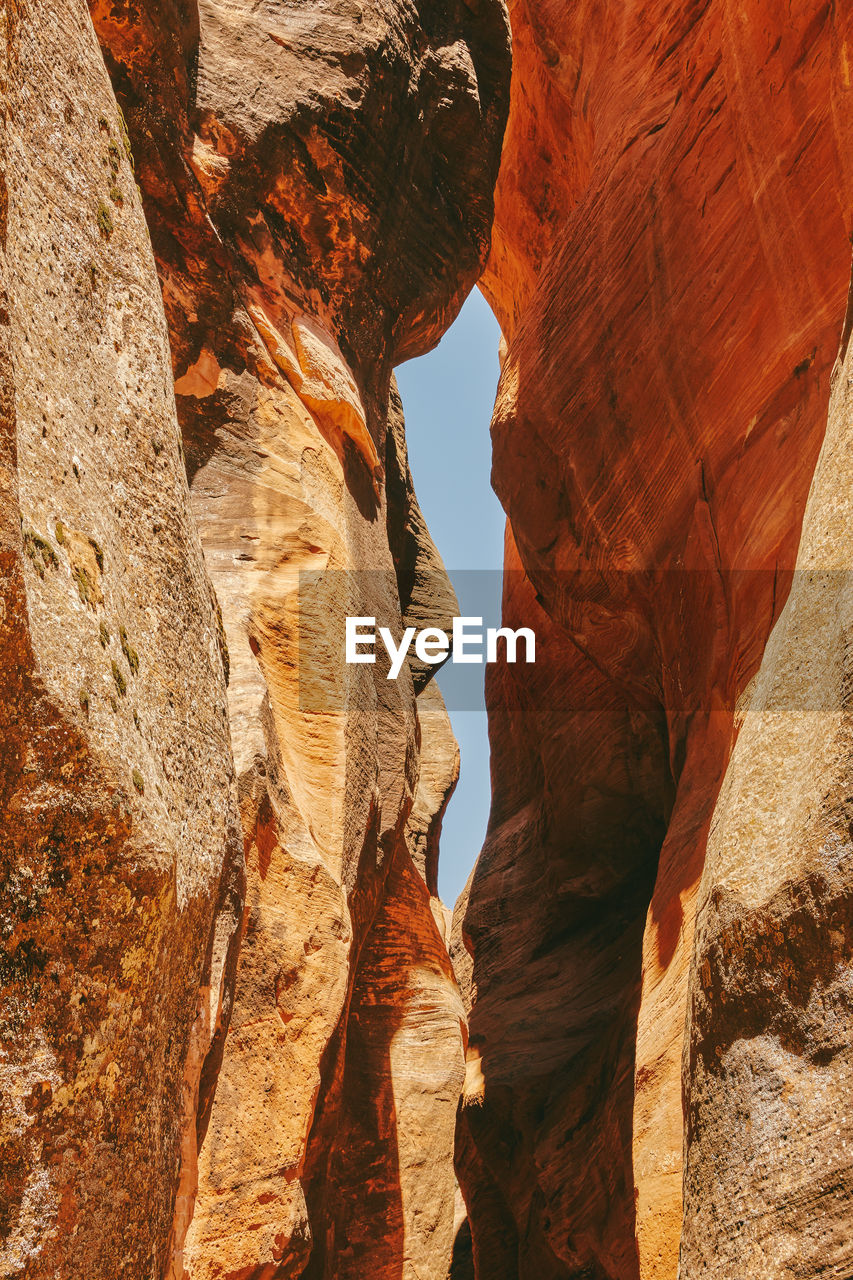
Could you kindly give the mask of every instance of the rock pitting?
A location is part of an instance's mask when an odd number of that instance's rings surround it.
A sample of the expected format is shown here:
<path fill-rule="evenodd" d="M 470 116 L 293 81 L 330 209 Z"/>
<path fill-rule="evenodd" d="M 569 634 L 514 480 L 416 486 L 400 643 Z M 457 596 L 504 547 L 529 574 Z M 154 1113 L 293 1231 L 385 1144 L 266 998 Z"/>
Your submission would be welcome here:
<path fill-rule="evenodd" d="M 86 9 L 73 0 L 7 6 L 5 10 L 2 263 L 2 327 L 0 723 L 0 947 L 2 1245 L 0 1273 L 11 1276 L 160 1275 L 165 1265 L 178 1188 L 191 1178 L 196 1155 L 195 1111 L 205 1096 L 204 1066 L 225 1030 L 233 991 L 244 863 L 216 607 L 191 512 L 175 409 L 168 341 L 154 265 L 122 123 Z"/>

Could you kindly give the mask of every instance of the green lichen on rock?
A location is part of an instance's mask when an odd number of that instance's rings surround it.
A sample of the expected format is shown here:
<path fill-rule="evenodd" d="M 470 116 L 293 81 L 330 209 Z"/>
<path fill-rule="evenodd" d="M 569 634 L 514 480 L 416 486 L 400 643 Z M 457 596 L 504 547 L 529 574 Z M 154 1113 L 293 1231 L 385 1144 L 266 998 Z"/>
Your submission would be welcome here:
<path fill-rule="evenodd" d="M 99 632 L 100 643 L 105 649 L 108 645 L 110 640 L 110 632 L 106 622 L 102 620 L 100 623 Z"/>
<path fill-rule="evenodd" d="M 100 231 L 105 239 L 109 239 L 113 233 L 114 227 L 112 216 L 108 207 L 103 201 L 99 201 L 96 220 Z"/>
<path fill-rule="evenodd" d="M 135 171 L 135 163 L 125 117 L 122 109 L 120 105 L 116 103 L 118 113 L 119 129 L 125 153 L 129 164 L 132 170 Z"/>
<path fill-rule="evenodd" d="M 90 704 L 90 693 L 84 688 L 79 691 L 79 700 L 80 706 L 84 713 L 88 715 Z"/>
<path fill-rule="evenodd" d="M 49 541 L 30 528 L 22 526 L 24 549 L 39 575 L 43 579 L 47 568 L 58 566 L 58 558 L 54 549 Z"/>
<path fill-rule="evenodd" d="M 143 795 L 145 790 L 144 781 L 140 772 L 137 768 L 132 771 L 132 779 L 133 785 L 138 794 Z"/>
<path fill-rule="evenodd" d="M 120 696 L 124 697 L 127 692 L 127 682 L 117 662 L 114 659 L 111 664 L 112 675 Z"/>
<path fill-rule="evenodd" d="M 65 542 L 64 526 L 61 521 L 57 520 L 55 526 L 55 535 L 57 543 L 61 546 L 63 546 Z"/>
<path fill-rule="evenodd" d="M 121 106 L 116 104 L 118 116 L 118 129 L 125 155 L 132 170 L 136 169 L 126 122 Z M 108 149 L 111 166 L 114 172 L 118 172 L 118 163 L 121 153 L 118 145 L 112 137 L 112 131 L 107 118 L 101 115 L 98 120 L 99 128 L 111 138 Z"/>
<path fill-rule="evenodd" d="M 90 604 L 92 599 L 92 584 L 86 569 L 81 565 L 78 564 L 73 567 L 72 573 L 75 580 L 80 598 L 84 604 Z"/>
<path fill-rule="evenodd" d="M 122 651 L 128 663 L 130 670 L 133 675 L 137 675 L 139 668 L 139 659 L 137 651 L 130 645 L 126 628 L 122 625 L 119 629 L 120 639 Z"/>
<path fill-rule="evenodd" d="M 104 554 L 101 546 L 99 543 L 93 536 L 89 535 L 88 541 L 95 555 L 96 562 L 100 571 L 103 572 L 104 562 Z"/>

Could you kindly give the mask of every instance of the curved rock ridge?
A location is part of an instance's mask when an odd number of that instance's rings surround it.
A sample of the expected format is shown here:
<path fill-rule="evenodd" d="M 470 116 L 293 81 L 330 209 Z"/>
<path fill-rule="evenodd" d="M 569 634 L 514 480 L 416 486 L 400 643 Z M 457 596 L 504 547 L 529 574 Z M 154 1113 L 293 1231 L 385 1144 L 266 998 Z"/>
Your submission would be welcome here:
<path fill-rule="evenodd" d="M 680 1275 L 843 1275 L 851 1266 L 844 1123 L 828 1125 L 846 1106 L 844 852 L 843 620 L 847 587 L 829 582 L 831 605 L 818 606 L 805 572 L 782 621 L 821 437 L 847 292 L 853 197 L 851 17 L 846 6 L 705 0 L 668 6 L 515 2 L 511 7 L 514 53 L 512 103 L 497 194 L 494 244 L 483 284 L 504 330 L 505 351 L 493 426 L 493 482 L 509 516 L 504 618 L 538 628 L 536 669 L 489 673 L 493 803 L 485 847 L 455 914 L 455 947 L 471 1035 L 456 1164 L 469 1212 L 476 1276 L 673 1279 Z M 839 380 L 828 441 L 812 492 L 800 564 L 850 568 L 843 462 L 844 402 Z M 826 695 L 837 699 L 827 728 L 799 696 L 826 643 Z M 833 540 L 815 561 L 810 548 L 825 527 Z M 780 727 L 771 705 L 791 693 Z M 694 918 L 701 879 L 701 929 L 694 945 Z"/>
<path fill-rule="evenodd" d="M 441 700 L 418 665 L 389 682 L 384 668 L 343 665 L 344 616 L 368 614 L 397 633 L 409 622 L 443 624 L 456 600 L 415 501 L 392 367 L 437 342 L 485 264 L 509 89 L 509 27 L 502 0 L 335 4 L 273 0 L 91 0 L 92 17 L 125 116 L 161 281 L 193 507 L 221 612 L 230 663 L 229 713 L 248 872 L 231 1034 L 207 1072 L 211 1086 L 196 1121 L 202 1142 L 194 1212 L 177 1213 L 168 1277 L 433 1277 L 444 1280 L 451 1248 L 454 1206 L 453 1137 L 465 1042 L 465 1018 L 447 953 L 445 912 L 436 898 L 436 836 L 456 772 L 456 749 Z"/>
<path fill-rule="evenodd" d="M 169 346 L 156 273 L 121 119 L 86 8 L 80 0 L 29 0 L 2 8 L 3 110 L 0 239 L 0 811 L 0 1275 L 38 1279 L 163 1275 L 173 1226 L 195 1176 L 197 1107 L 206 1105 L 206 1068 L 224 1036 L 231 1004 L 242 901 L 243 855 L 216 605 L 191 512 L 175 408 Z"/>

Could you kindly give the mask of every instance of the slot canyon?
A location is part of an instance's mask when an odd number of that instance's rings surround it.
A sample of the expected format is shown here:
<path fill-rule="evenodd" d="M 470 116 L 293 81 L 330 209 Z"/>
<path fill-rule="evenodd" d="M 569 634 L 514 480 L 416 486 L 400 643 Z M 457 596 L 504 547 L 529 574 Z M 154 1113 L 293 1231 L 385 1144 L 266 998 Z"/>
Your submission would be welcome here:
<path fill-rule="evenodd" d="M 0 1280 L 848 1280 L 853 1274 L 853 475 L 853 6 L 841 0 L 372 0 L 3 0 L 0 273 Z M 501 372 L 492 424 L 492 483 L 506 514 L 503 621 L 536 630 L 536 663 L 485 667 L 493 802 L 482 849 L 456 907 L 439 899 L 440 827 L 459 775 L 459 753 L 433 668 L 411 655 L 400 673 L 343 662 L 346 617 L 450 632 L 460 605 L 418 503 L 394 369 L 437 345 L 476 285 L 501 324 Z"/>

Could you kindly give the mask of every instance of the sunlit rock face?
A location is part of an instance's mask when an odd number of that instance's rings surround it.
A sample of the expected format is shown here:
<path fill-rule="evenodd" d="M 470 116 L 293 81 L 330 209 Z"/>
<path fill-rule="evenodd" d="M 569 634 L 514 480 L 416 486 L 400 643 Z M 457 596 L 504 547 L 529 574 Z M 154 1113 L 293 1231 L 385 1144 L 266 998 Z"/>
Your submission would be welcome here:
<path fill-rule="evenodd" d="M 829 1116 L 846 1114 L 846 1020 L 838 1006 L 848 954 L 842 864 L 849 842 L 841 799 L 847 759 L 840 729 L 776 729 L 743 697 L 789 593 L 804 510 L 821 442 L 848 286 L 853 179 L 850 12 L 808 0 L 792 10 L 758 0 L 677 5 L 526 3 L 513 4 L 514 86 L 486 284 L 507 342 L 493 426 L 495 486 L 510 518 L 505 618 L 541 629 L 535 672 L 494 672 L 489 689 L 494 800 L 487 843 L 455 917 L 471 1034 L 457 1164 L 468 1208 L 478 1277 L 676 1277 L 682 1249 L 682 1276 L 754 1274 L 815 1275 L 851 1266 L 844 1124 L 829 1128 Z M 786 664 L 841 641 L 843 598 L 834 623 L 817 615 L 776 631 L 759 680 L 792 680 Z M 833 564 L 850 566 L 849 525 L 829 453 L 809 511 L 834 525 Z M 696 895 L 704 867 L 702 928 L 694 950 Z M 841 666 L 826 675 L 841 698 Z"/>
<path fill-rule="evenodd" d="M 505 12 L 499 0 L 478 4 L 347 3 L 330 7 L 318 2 L 166 0 L 143 5 L 92 2 L 93 15 L 116 83 L 123 90 L 163 277 L 167 311 L 182 309 L 181 333 L 172 334 L 180 377 L 235 312 L 254 303 L 280 335 L 272 362 L 291 361 L 296 380 L 311 376 L 293 319 L 328 330 L 353 357 L 381 369 L 437 341 L 478 274 L 488 248 L 497 162 L 507 103 L 509 55 Z M 258 337 L 273 346 L 262 319 Z M 353 368 L 357 382 L 369 372 Z"/>
<path fill-rule="evenodd" d="M 191 512 L 175 408 L 169 346 L 156 272 L 120 115 L 85 5 L 74 0 L 5 5 L 2 19 L 3 109 L 0 239 L 0 840 L 0 1275 L 43 1280 L 161 1276 L 167 1264 L 176 1206 L 195 1172 L 197 1107 L 206 1103 L 205 1071 L 226 1029 L 233 989 L 242 900 L 243 857 L 217 609 Z"/>
<path fill-rule="evenodd" d="M 839 357 L 832 374 L 828 427 L 807 502 L 794 581 L 749 696 L 714 815 L 697 903 L 696 938 L 690 974 L 685 1068 L 686 1158 L 681 1274 L 689 1280 L 707 1274 L 709 1253 L 714 1255 L 716 1273 L 727 1278 L 749 1273 L 816 1275 L 844 1272 L 850 1264 L 850 1192 L 853 1185 L 853 1137 L 850 1118 L 851 1044 L 850 971 L 853 846 L 849 645 L 851 610 L 851 443 L 853 439 L 853 370 L 848 313 Z M 731 1141 L 733 1131 L 741 1135 L 736 1154 Z"/>
<path fill-rule="evenodd" d="M 392 367 L 437 342 L 481 270 L 488 251 L 494 187 L 509 96 L 509 30 L 503 3 L 252 3 L 92 2 L 92 15 L 127 122 L 163 291 L 192 502 L 221 610 L 230 661 L 229 710 L 245 843 L 248 883 L 232 1029 L 219 1060 L 210 1064 L 211 1103 L 197 1114 L 201 1148 L 197 1197 L 177 1213 L 169 1276 L 445 1277 L 453 1227 L 453 1127 L 463 1062 L 464 1015 L 446 951 L 444 915 L 434 895 L 437 825 L 455 778 L 455 746 L 424 669 L 387 681 L 384 668 L 343 666 L 344 617 L 365 614 L 398 632 L 405 618 L 442 624 L 456 608 L 452 593 L 415 501 Z M 421 771 L 422 742 L 429 738 L 437 753 Z M 417 695 L 429 700 L 422 726 Z"/>

